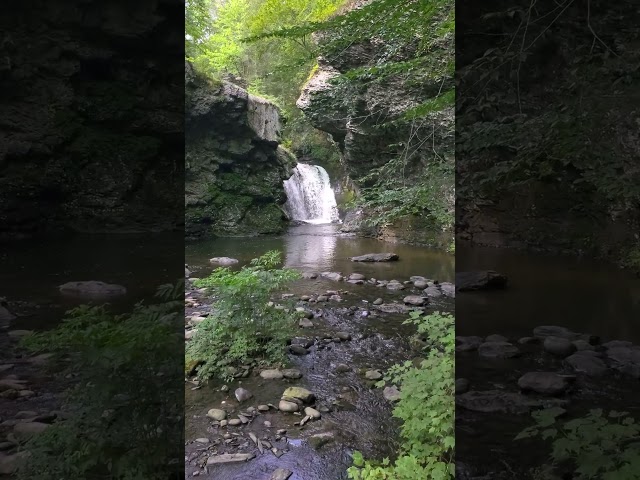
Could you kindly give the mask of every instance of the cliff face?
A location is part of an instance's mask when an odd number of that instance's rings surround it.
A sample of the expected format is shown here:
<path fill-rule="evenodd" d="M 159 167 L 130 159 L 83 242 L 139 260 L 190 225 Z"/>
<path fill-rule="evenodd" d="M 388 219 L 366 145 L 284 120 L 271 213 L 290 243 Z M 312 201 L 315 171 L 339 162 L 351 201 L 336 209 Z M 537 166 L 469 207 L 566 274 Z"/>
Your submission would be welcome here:
<path fill-rule="evenodd" d="M 453 79 L 430 73 L 428 67 L 415 73 L 386 74 L 362 80 L 336 82 L 339 76 L 357 69 L 373 67 L 390 60 L 400 63 L 414 59 L 417 45 L 409 41 L 398 46 L 391 57 L 388 53 L 386 44 L 377 37 L 351 45 L 329 58 L 318 58 L 318 68 L 304 87 L 296 104 L 315 127 L 330 134 L 341 150 L 343 167 L 348 177 L 342 181 L 358 197 L 365 189 L 379 185 L 382 178 L 393 190 L 425 183 L 425 173 L 438 155 L 452 168 L 454 122 L 453 107 L 446 108 L 426 121 L 408 119 L 405 114 L 453 87 Z M 396 218 L 384 227 L 366 226 L 366 219 L 373 215 L 366 208 L 346 213 L 343 230 L 390 240 L 436 246 L 450 246 L 453 234 L 450 228 L 445 232 L 424 214 L 418 212 Z M 453 34 L 442 36 L 440 44 L 433 46 L 441 51 L 449 51 L 453 56 Z M 449 211 L 453 210 L 453 181 L 448 202 Z M 321 45 L 327 39 L 319 35 L 315 39 Z M 371 2 L 357 2 L 355 6 L 360 7 Z M 373 172 L 380 167 L 379 175 Z"/>
<path fill-rule="evenodd" d="M 491 0 L 464 10 L 465 16 L 457 19 L 459 31 L 472 33 L 461 35 L 456 62 L 459 72 L 456 167 L 457 171 L 457 239 L 482 245 L 517 247 L 602 257 L 625 263 L 636 256 L 636 268 L 640 269 L 640 167 L 639 111 L 636 103 L 628 101 L 640 93 L 638 21 L 640 14 L 634 1 L 625 0 L 615 3 L 593 0 L 588 8 L 581 4 L 573 4 L 551 24 L 543 19 L 558 5 L 549 0 L 538 1 L 527 35 L 526 48 L 516 59 L 508 46 L 523 44 L 523 31 L 517 26 L 530 5 L 524 1 L 515 2 L 511 14 L 503 11 L 501 3 Z"/>
<path fill-rule="evenodd" d="M 185 229 L 188 237 L 267 234 L 280 232 L 286 224 L 286 217 L 281 206 L 286 200 L 282 182 L 291 176 L 296 159 L 279 145 L 280 119 L 278 109 L 267 101 L 249 94 L 246 90 L 227 82 L 215 82 L 200 76 L 188 62 L 185 67 L 186 104 L 185 108 L 186 138 Z"/>
<path fill-rule="evenodd" d="M 97 9 L 91 3 L 78 0 L 60 3 L 37 1 L 12 5 L 11 15 L 2 15 L 0 26 L 0 116 L 0 223 L 3 235 L 8 237 L 66 229 L 81 231 L 146 231 L 178 228 L 183 221 L 180 202 L 183 186 L 183 118 L 182 92 L 170 86 L 173 81 L 179 86 L 183 40 L 172 22 L 182 12 L 179 2 L 143 0 L 134 6 L 113 4 Z"/>

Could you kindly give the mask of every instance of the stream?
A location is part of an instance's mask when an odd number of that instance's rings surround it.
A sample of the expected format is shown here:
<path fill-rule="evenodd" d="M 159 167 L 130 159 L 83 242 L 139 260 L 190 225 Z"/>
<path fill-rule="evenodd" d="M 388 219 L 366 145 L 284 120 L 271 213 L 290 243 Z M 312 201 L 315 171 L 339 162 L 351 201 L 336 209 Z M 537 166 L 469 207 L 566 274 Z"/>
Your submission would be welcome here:
<path fill-rule="evenodd" d="M 362 285 L 334 281 L 320 277 L 295 281 L 285 292 L 294 296 L 323 294 L 328 290 L 339 291 L 342 301 L 312 304 L 298 303 L 316 312 L 312 328 L 301 328 L 297 334 L 315 341 L 307 356 L 288 356 L 289 368 L 297 368 L 303 374 L 299 380 L 264 380 L 255 371 L 248 377 L 229 383 L 229 391 L 221 391 L 222 384 L 214 382 L 199 388 L 186 382 L 186 479 L 195 475 L 216 480 L 269 479 L 277 467 L 292 471 L 291 480 L 336 480 L 346 478 L 346 470 L 352 463 L 350 453 L 360 450 L 366 457 L 380 459 L 394 454 L 399 424 L 391 416 L 392 404 L 362 375 L 366 369 L 383 369 L 419 354 L 408 343 L 413 330 L 401 324 L 408 313 L 384 313 L 371 304 L 380 297 L 385 305 L 402 305 L 403 296 L 421 292 L 408 283 L 403 290 L 396 291 L 366 283 Z M 291 227 L 285 235 L 275 237 L 229 238 L 187 243 L 186 260 L 194 277 L 206 276 L 213 268 L 207 260 L 218 255 L 239 259 L 238 268 L 269 250 L 282 250 L 285 266 L 305 272 L 339 272 L 346 276 L 352 273 L 362 273 L 368 279 L 408 281 L 410 276 L 422 276 L 442 282 L 454 280 L 454 256 L 436 250 L 341 235 L 336 224 L 322 225 L 303 224 Z M 290 386 L 301 386 L 313 392 L 317 398 L 315 406 L 323 412 L 321 418 L 301 426 L 295 425 L 303 417 L 272 408 L 263 413 L 256 411 L 247 424 L 221 427 L 205 416 L 210 408 L 226 409 L 230 417 L 262 404 L 277 404 L 284 390 Z M 207 458 L 224 453 L 252 453 L 257 456 L 245 463 L 214 464 L 204 468 Z M 364 254 L 390 252 L 399 254 L 399 261 L 380 263 L 354 263 L 348 257 Z M 427 310 L 453 311 L 453 299 L 443 296 L 432 300 Z M 277 455 L 266 449 L 262 455 L 249 437 L 249 432 L 277 449 Z M 253 393 L 253 398 L 240 405 L 232 393 L 240 386 Z M 314 449 L 313 435 L 332 434 L 332 441 Z M 349 333 L 350 341 L 322 341 L 324 337 L 334 337 L 338 331 Z M 350 371 L 338 372 L 335 367 L 340 364 L 348 365 Z"/>

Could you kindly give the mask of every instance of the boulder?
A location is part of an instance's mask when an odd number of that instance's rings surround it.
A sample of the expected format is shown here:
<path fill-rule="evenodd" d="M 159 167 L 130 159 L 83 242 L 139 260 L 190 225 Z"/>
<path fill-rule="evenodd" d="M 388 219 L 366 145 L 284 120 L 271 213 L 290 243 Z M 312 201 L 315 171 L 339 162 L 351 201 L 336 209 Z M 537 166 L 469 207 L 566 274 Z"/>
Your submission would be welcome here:
<path fill-rule="evenodd" d="M 288 413 L 297 412 L 299 408 L 299 406 L 295 403 L 290 401 L 284 400 L 280 400 L 278 407 L 279 410 L 285 412 L 290 412 Z"/>
<path fill-rule="evenodd" d="M 507 278 L 506 276 L 494 271 L 490 270 L 486 271 L 456 272 L 456 287 L 458 291 L 472 291 L 479 290 L 500 289 L 505 288 L 507 282 Z"/>
<path fill-rule="evenodd" d="M 404 296 L 403 302 L 406 304 L 417 306 L 422 306 L 426 304 L 427 300 L 424 298 L 420 296 L 416 295 L 409 295 L 405 297 Z"/>
<path fill-rule="evenodd" d="M 564 376 L 551 372 L 529 372 L 519 378 L 518 385 L 522 391 L 530 391 L 546 395 L 558 395 L 565 392 L 569 385 L 571 377 Z"/>
<path fill-rule="evenodd" d="M 395 261 L 399 260 L 399 255 L 392 253 L 369 253 L 371 254 L 366 254 L 359 256 L 352 257 L 350 261 L 357 262 L 384 262 Z"/>
<path fill-rule="evenodd" d="M 306 403 L 310 403 L 315 399 L 315 395 L 307 389 L 300 387 L 288 387 L 284 392 L 282 396 L 285 397 L 295 398 L 300 400 Z"/>

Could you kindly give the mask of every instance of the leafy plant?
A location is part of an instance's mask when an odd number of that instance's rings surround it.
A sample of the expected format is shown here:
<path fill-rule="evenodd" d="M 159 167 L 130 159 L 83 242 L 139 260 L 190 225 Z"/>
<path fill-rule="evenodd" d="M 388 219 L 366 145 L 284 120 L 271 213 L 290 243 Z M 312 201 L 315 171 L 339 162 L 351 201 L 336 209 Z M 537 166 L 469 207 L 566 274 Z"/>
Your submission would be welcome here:
<path fill-rule="evenodd" d="M 406 323 L 416 325 L 419 335 L 427 335 L 427 356 L 417 367 L 410 361 L 390 368 L 380 386 L 388 382 L 400 386 L 400 399 L 393 411 L 393 415 L 403 421 L 401 432 L 402 443 L 398 457 L 393 463 L 387 458 L 380 464 L 364 460 L 360 452 L 353 454 L 354 465 L 348 469 L 349 478 L 356 480 L 377 480 L 452 479 L 455 471 L 454 459 L 455 439 L 454 421 L 455 337 L 453 316 L 438 312 L 428 315 L 413 311 Z"/>
<path fill-rule="evenodd" d="M 147 305 L 138 303 L 132 312 L 120 315 L 111 314 L 105 306 L 82 306 L 72 310 L 58 328 L 23 338 L 22 347 L 34 352 L 51 352 L 63 368 L 61 376 L 74 375 L 74 385 L 67 393 L 65 411 L 69 417 L 52 425 L 43 433 L 32 438 L 24 447 L 31 455 L 18 471 L 19 479 L 57 480 L 64 478 L 135 480 L 152 479 L 165 480 L 179 474 L 182 453 L 178 439 L 183 434 L 181 401 L 183 390 L 179 357 L 183 341 L 181 337 L 184 283 L 161 286 L 157 295 L 158 303 Z"/>
<path fill-rule="evenodd" d="M 284 353 L 284 347 L 294 327 L 297 316 L 270 302 L 270 297 L 273 292 L 280 289 L 300 275 L 294 270 L 276 268 L 280 263 L 280 252 L 271 251 L 256 259 L 239 271 L 232 271 L 227 268 L 218 268 L 209 277 L 197 280 L 194 284 L 199 287 L 206 287 L 215 298 L 214 313 L 197 326 L 197 332 L 187 346 L 186 351 L 187 366 L 202 363 L 197 370 L 198 376 L 203 379 L 215 377 L 228 379 L 233 376 L 235 366 L 256 360 L 272 364 L 282 360 Z"/>
<path fill-rule="evenodd" d="M 550 468 L 543 469 L 539 475 L 549 475 L 553 468 L 568 463 L 575 469 L 573 478 L 584 480 L 596 479 L 609 480 L 627 480 L 636 479 L 640 466 L 640 427 L 627 412 L 610 411 L 606 416 L 601 409 L 593 409 L 586 416 L 559 423 L 558 418 L 565 413 L 564 409 L 556 407 L 535 412 L 532 415 L 536 423 L 519 433 L 515 440 L 536 437 L 552 441 L 551 463 Z"/>

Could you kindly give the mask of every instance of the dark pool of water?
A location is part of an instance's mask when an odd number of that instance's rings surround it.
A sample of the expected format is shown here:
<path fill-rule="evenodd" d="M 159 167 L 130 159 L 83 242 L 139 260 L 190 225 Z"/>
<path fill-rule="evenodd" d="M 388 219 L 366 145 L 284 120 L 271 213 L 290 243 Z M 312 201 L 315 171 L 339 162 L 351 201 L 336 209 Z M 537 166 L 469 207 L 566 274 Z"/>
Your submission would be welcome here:
<path fill-rule="evenodd" d="M 509 277 L 508 289 L 501 291 L 463 293 L 458 295 L 456 301 L 456 334 L 461 335 L 484 335 L 498 333 L 509 336 L 530 335 L 533 327 L 540 325 L 560 325 L 576 331 L 598 335 L 605 339 L 624 339 L 640 343 L 640 279 L 628 272 L 606 263 L 555 255 L 535 255 L 503 249 L 457 246 L 456 263 L 458 270 L 495 270 Z"/>
<path fill-rule="evenodd" d="M 114 310 L 120 311 L 128 309 L 138 301 L 151 298 L 160 284 L 175 283 L 183 274 L 183 263 L 182 251 L 184 243 L 182 234 L 169 234 L 149 235 L 79 235 L 68 238 L 41 239 L 16 242 L 11 244 L 4 243 L 0 252 L 0 295 L 10 302 L 26 302 L 34 308 L 26 308 L 28 315 L 22 316 L 12 322 L 12 328 L 27 329 L 49 328 L 57 323 L 67 310 L 88 301 L 61 295 L 57 286 L 70 281 L 80 281 L 95 280 L 123 285 L 127 288 L 127 295 L 109 300 Z"/>

